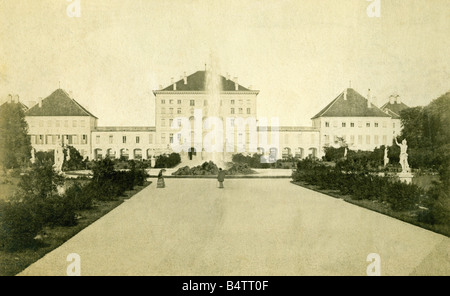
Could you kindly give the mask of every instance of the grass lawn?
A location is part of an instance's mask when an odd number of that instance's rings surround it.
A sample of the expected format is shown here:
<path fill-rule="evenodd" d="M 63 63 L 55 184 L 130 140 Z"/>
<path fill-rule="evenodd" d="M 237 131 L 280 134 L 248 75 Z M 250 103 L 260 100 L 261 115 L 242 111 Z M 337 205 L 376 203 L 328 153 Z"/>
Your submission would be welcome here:
<path fill-rule="evenodd" d="M 320 189 L 319 186 L 311 185 L 304 182 L 296 182 L 292 181 L 292 183 L 327 195 L 337 198 L 343 199 L 345 201 L 353 204 L 400 220 L 420 227 L 446 236 L 450 238 L 450 225 L 440 224 L 436 224 L 432 225 L 420 222 L 418 222 L 416 216 L 418 211 L 393 211 L 387 203 L 382 203 L 378 201 L 366 200 L 355 200 L 350 196 L 341 194 L 335 190 Z"/>
<path fill-rule="evenodd" d="M 44 228 L 44 237 L 41 243 L 34 248 L 16 252 L 12 252 L 0 251 L 0 276 L 14 276 L 45 255 L 61 245 L 69 239 L 88 226 L 103 216 L 152 183 L 147 181 L 143 186 L 136 186 L 134 190 L 125 192 L 125 196 L 121 197 L 114 201 L 95 201 L 92 209 L 81 211 L 77 213 L 80 217 L 76 226 L 68 227 L 48 227 Z"/>

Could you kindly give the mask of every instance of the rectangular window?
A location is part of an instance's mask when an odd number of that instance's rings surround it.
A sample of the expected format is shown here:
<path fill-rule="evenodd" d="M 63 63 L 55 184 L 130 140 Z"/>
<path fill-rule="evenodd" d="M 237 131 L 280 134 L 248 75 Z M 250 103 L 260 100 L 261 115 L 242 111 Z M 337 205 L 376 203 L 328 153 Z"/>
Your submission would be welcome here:
<path fill-rule="evenodd" d="M 122 142 L 125 144 L 127 141 L 127 137 L 125 136 L 122 137 Z"/>
<path fill-rule="evenodd" d="M 84 120 L 80 120 L 80 127 L 85 127 L 85 121 Z"/>
<path fill-rule="evenodd" d="M 64 127 L 68 127 L 69 126 L 69 122 L 70 121 L 66 120 L 64 122 Z"/>
<path fill-rule="evenodd" d="M 376 128 L 379 126 L 378 122 L 375 122 L 374 125 Z"/>
<path fill-rule="evenodd" d="M 87 144 L 87 135 L 82 135 L 82 144 Z"/>
<path fill-rule="evenodd" d="M 370 145 L 370 141 L 371 143 L 370 138 L 371 138 L 370 135 L 366 135 L 366 144 L 369 145 Z"/>
<path fill-rule="evenodd" d="M 78 145 L 76 144 L 78 144 L 78 136 L 74 135 L 73 137 L 72 135 L 72 144 Z M 86 143 L 81 143 L 84 144 Z"/>
<path fill-rule="evenodd" d="M 169 99 L 169 104 L 173 104 L 174 101 L 171 99 L 170 101 Z"/>
<path fill-rule="evenodd" d="M 173 144 L 173 134 L 170 134 L 169 137 L 170 144 Z"/>
<path fill-rule="evenodd" d="M 383 123 L 383 128 L 387 128 L 387 123 L 388 122 L 384 121 L 383 121 L 382 125 Z"/>
<path fill-rule="evenodd" d="M 350 127 L 355 127 L 355 126 L 354 122 L 351 122 L 350 125 Z"/>
<path fill-rule="evenodd" d="M 358 135 L 358 144 L 361 145 L 362 145 L 363 139 L 362 135 Z"/>
<path fill-rule="evenodd" d="M 180 104 L 183 102 L 181 100 L 177 100 L 177 104 L 181 105 Z"/>
<path fill-rule="evenodd" d="M 235 104 L 235 100 L 231 100 L 231 104 L 234 105 Z"/>
<path fill-rule="evenodd" d="M 180 117 L 177 121 L 177 126 L 180 127 L 181 127 L 182 123 L 182 119 Z"/>
<path fill-rule="evenodd" d="M 177 114 L 181 114 L 182 113 L 182 109 L 180 108 L 177 109 Z"/>
<path fill-rule="evenodd" d="M 361 128 L 362 128 L 362 121 L 358 121 L 358 127 Z"/>
<path fill-rule="evenodd" d="M 370 128 L 370 122 L 367 122 L 366 125 L 367 128 Z"/>
<path fill-rule="evenodd" d="M 239 114 L 243 114 L 243 108 L 239 108 Z"/>
<path fill-rule="evenodd" d="M 346 123 L 344 122 L 342 122 L 342 127 L 345 128 L 346 127 Z"/>
<path fill-rule="evenodd" d="M 165 114 L 165 109 L 163 106 L 161 109 L 161 114 Z"/>
<path fill-rule="evenodd" d="M 169 108 L 169 114 L 173 114 L 174 110 L 174 108 Z"/>
<path fill-rule="evenodd" d="M 48 120 L 50 121 L 47 121 L 47 127 L 51 127 L 52 125 L 52 121 Z"/>
<path fill-rule="evenodd" d="M 231 108 L 231 114 L 235 114 L 235 108 Z"/>
<path fill-rule="evenodd" d="M 96 137 L 96 144 L 100 144 L 100 137 L 98 134 Z"/>
<path fill-rule="evenodd" d="M 140 137 L 138 136 L 136 136 L 136 144 L 139 144 L 140 142 Z"/>
<path fill-rule="evenodd" d="M 383 135 L 382 139 L 382 143 L 383 145 L 387 145 L 387 136 L 385 135 Z"/>
<path fill-rule="evenodd" d="M 173 123 L 173 119 L 169 119 L 169 127 L 172 127 Z"/>
<path fill-rule="evenodd" d="M 374 137 L 374 144 L 377 145 L 379 144 L 379 137 L 380 136 L 376 135 Z"/>
<path fill-rule="evenodd" d="M 325 123 L 325 127 L 330 127 L 330 123 L 328 121 L 326 122 Z"/>
<path fill-rule="evenodd" d="M 334 121 L 333 123 L 333 127 L 337 127 L 338 126 L 337 121 Z"/>
<path fill-rule="evenodd" d="M 330 143 L 330 139 L 329 135 L 324 135 L 324 140 L 325 144 L 329 144 Z"/>
<path fill-rule="evenodd" d="M 77 121 L 75 120 L 73 120 L 73 125 L 72 123 L 73 127 L 77 127 Z"/>
<path fill-rule="evenodd" d="M 195 100 L 190 100 L 190 106 L 195 106 Z"/>
<path fill-rule="evenodd" d="M 251 114 L 251 108 L 247 108 L 247 114 Z"/>
<path fill-rule="evenodd" d="M 165 127 L 165 119 L 161 119 L 161 126 L 164 127 Z"/>
<path fill-rule="evenodd" d="M 163 145 L 166 141 L 166 138 L 165 133 L 162 133 L 161 136 L 161 142 Z"/>
<path fill-rule="evenodd" d="M 356 136 L 352 135 L 350 137 L 350 144 L 354 144 L 355 142 L 355 137 Z"/>
<path fill-rule="evenodd" d="M 163 98 L 161 101 L 161 104 L 165 104 L 165 100 Z"/>
<path fill-rule="evenodd" d="M 113 135 L 110 135 L 109 138 L 109 144 L 113 144 Z"/>
<path fill-rule="evenodd" d="M 208 101 L 206 99 L 204 102 L 204 106 L 208 106 Z"/>

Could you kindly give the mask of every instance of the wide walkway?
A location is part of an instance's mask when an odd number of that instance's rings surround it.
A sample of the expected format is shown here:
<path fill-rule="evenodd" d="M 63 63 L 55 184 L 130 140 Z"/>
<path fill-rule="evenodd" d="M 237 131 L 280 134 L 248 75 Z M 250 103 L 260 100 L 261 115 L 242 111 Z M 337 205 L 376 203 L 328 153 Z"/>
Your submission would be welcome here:
<path fill-rule="evenodd" d="M 366 259 L 369 252 L 381 255 L 381 275 L 450 275 L 450 239 L 446 237 L 292 184 L 286 179 L 226 179 L 224 190 L 217 189 L 215 179 L 166 179 L 167 189 L 156 189 L 156 182 L 84 230 L 60 247 L 29 267 L 20 275 L 65 275 L 68 264 L 66 260 L 68 254 L 76 253 L 81 256 L 81 275 L 366 275 L 367 264 Z"/>

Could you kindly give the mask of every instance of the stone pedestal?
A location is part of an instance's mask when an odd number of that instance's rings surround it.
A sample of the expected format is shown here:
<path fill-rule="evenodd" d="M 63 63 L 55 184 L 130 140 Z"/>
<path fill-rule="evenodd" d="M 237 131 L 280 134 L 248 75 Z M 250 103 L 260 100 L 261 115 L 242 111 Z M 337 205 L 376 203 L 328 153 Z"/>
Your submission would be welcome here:
<path fill-rule="evenodd" d="M 399 176 L 400 181 L 405 183 L 410 184 L 412 183 L 413 175 L 412 173 L 406 172 L 400 172 L 402 173 L 398 173 L 398 178 Z"/>

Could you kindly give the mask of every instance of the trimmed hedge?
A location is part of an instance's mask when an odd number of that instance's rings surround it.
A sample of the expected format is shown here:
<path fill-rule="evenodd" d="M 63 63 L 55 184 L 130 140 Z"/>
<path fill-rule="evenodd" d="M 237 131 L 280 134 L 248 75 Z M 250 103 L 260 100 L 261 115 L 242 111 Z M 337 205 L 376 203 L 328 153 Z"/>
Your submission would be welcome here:
<path fill-rule="evenodd" d="M 135 185 L 143 185 L 147 177 L 146 171 L 131 164 L 130 171 L 115 171 L 113 162 L 105 160 L 94 164 L 94 177 L 84 186 L 77 182 L 67 189 L 63 195 L 56 194 L 56 184 L 60 179 L 53 170 L 49 162 L 37 164 L 26 174 L 22 178 L 19 190 L 11 202 L 0 202 L 0 248 L 13 251 L 18 250 L 36 245 L 35 237 L 41 232 L 44 226 L 76 226 L 76 212 L 82 210 L 91 208 L 94 200 L 114 200 L 118 197 L 124 195 L 125 191 L 134 189 Z"/>
<path fill-rule="evenodd" d="M 381 177 L 367 173 L 343 172 L 338 168 L 331 168 L 319 163 L 314 162 L 310 160 L 299 161 L 297 169 L 292 175 L 293 181 L 302 181 L 312 185 L 315 185 L 322 189 L 338 190 L 340 194 L 346 195 L 350 195 L 353 199 L 360 200 L 364 199 L 369 200 L 377 200 L 381 202 L 388 202 L 391 206 L 392 210 L 396 211 L 411 210 L 416 208 L 418 203 L 424 198 L 425 191 L 416 185 L 403 183 L 398 181 L 394 181 Z"/>

